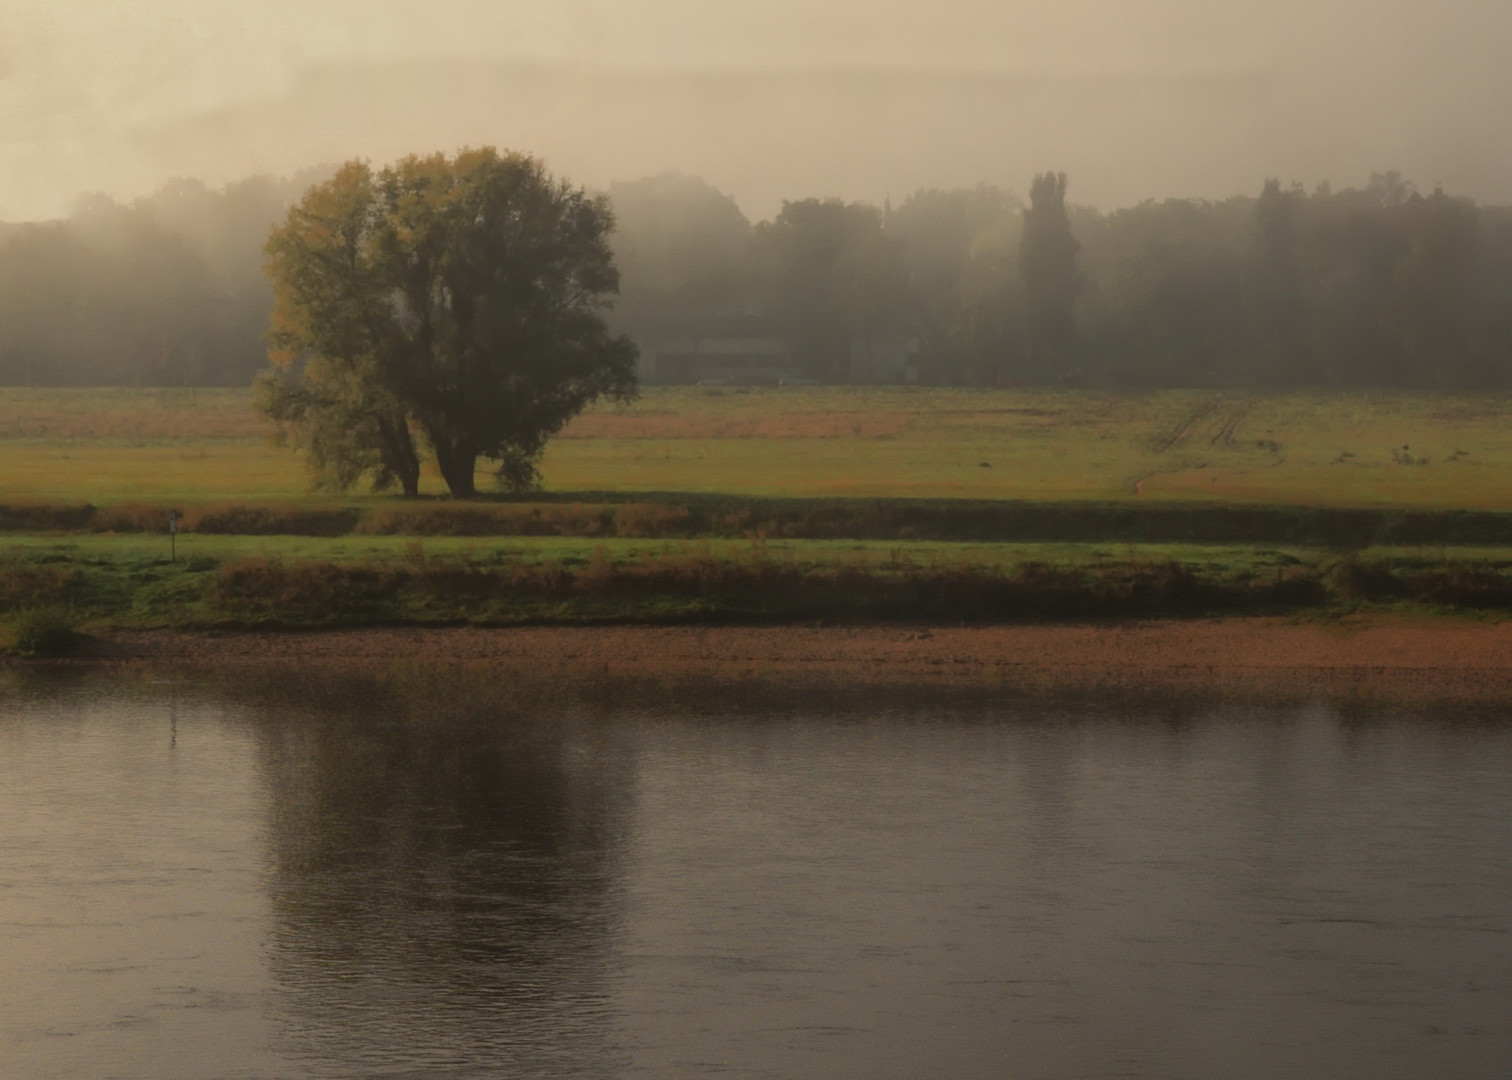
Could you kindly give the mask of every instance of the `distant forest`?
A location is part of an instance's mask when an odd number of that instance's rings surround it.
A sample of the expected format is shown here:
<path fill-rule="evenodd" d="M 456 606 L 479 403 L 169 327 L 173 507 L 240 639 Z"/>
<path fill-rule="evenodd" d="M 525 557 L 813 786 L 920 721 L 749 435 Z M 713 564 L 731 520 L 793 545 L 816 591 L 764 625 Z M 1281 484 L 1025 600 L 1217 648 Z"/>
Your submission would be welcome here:
<path fill-rule="evenodd" d="M 612 320 L 646 348 L 669 340 L 760 339 L 785 342 L 795 376 L 821 383 L 849 380 L 852 342 L 886 336 L 918 342 L 913 377 L 925 384 L 1006 385 L 1507 388 L 1512 381 L 1512 208 L 1482 206 L 1437 190 L 1425 195 L 1395 173 L 1382 173 L 1360 188 L 1305 190 L 1267 181 L 1252 195 L 1217 201 L 1169 199 L 1106 213 L 1068 203 L 1065 176 L 1036 176 L 1026 202 L 998 187 L 916 192 L 893 207 L 815 198 L 788 202 L 773 220 L 752 224 L 731 198 L 699 179 L 671 174 L 611 186 L 622 291 Z M 98 195 L 82 200 L 66 221 L 0 226 L 0 385 L 244 386 L 266 363 L 263 341 L 271 301 L 262 248 L 269 228 L 325 169 L 288 179 L 254 178 L 216 190 L 183 179 L 127 206 Z"/>

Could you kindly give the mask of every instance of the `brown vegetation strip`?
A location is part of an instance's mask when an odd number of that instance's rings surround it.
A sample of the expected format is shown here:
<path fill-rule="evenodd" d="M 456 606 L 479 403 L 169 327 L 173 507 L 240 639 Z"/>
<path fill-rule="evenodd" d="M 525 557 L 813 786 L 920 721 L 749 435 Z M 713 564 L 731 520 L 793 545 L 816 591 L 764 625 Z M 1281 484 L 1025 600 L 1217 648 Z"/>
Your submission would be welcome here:
<path fill-rule="evenodd" d="M 568 439 L 811 439 L 896 437 L 907 431 L 912 417 L 908 412 L 870 411 L 827 411 L 761 412 L 744 415 L 708 414 L 681 415 L 669 412 L 640 412 L 625 414 L 608 411 L 589 412 L 572 420 L 559 436 Z"/>
<path fill-rule="evenodd" d="M 589 673 L 648 678 L 816 680 L 884 685 L 1171 688 L 1291 695 L 1326 694 L 1383 699 L 1512 700 L 1512 623 L 1352 616 L 1323 623 L 1264 617 L 1094 625 L 959 627 L 648 627 L 406 628 L 290 633 L 133 632 L 100 641 L 100 655 L 125 664 L 229 667 L 270 664 L 296 669 L 353 668 L 451 664 L 486 665 L 504 678 L 512 671 Z"/>

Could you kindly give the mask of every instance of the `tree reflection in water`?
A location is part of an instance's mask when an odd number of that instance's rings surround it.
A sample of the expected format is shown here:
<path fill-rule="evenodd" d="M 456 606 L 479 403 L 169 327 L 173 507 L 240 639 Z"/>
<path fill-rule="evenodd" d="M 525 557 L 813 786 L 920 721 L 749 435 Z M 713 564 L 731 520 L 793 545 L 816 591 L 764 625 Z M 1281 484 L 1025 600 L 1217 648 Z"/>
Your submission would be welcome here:
<path fill-rule="evenodd" d="M 649 671 L 642 680 L 449 670 L 442 674 L 252 679 L 221 671 L 199 683 L 104 679 L 98 688 L 0 673 L 1 805 L 12 843 L 0 846 L 10 996 L 0 1027 L 8 1076 L 558 1077 L 1151 1075 L 1491 1076 L 1512 1056 L 1506 1022 L 1512 712 L 1502 704 L 1426 707 L 1113 694 L 682 680 Z"/>
<path fill-rule="evenodd" d="M 452 671 L 442 678 L 422 674 L 263 686 L 269 707 L 255 728 L 270 806 L 268 888 L 272 911 L 269 969 L 282 988 L 284 1052 L 292 1060 L 342 1061 L 355 1067 L 436 1069 L 487 1061 L 522 1074 L 612 1074 L 614 1053 L 606 984 L 617 920 L 616 845 L 630 792 L 630 755 L 618 753 L 594 718 L 598 704 L 552 705 L 547 689 Z"/>

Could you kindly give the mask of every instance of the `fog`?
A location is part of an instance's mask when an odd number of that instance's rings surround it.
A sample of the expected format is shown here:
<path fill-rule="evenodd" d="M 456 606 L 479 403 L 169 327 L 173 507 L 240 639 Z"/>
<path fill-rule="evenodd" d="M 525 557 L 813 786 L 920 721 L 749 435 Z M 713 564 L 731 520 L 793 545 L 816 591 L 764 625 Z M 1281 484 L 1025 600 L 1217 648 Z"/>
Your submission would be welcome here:
<path fill-rule="evenodd" d="M 1483 201 L 1512 201 L 1512 144 L 1502 136 L 1512 97 L 1512 68 L 1502 56 L 1512 36 L 1512 6 L 1498 0 L 1413 4 L 1376 0 L 1212 4 L 1211 0 L 1067 0 L 1054 4 L 969 0 L 637 0 L 415 3 L 410 0 L 266 0 L 257 6 L 210 0 L 7 0 L 0 20 L 0 221 L 61 216 L 83 191 L 134 199 L 183 174 L 214 184 L 362 155 L 381 162 L 406 153 L 485 143 L 533 152 L 574 181 L 599 186 L 669 169 L 702 176 L 733 195 L 752 218 L 770 217 L 785 198 L 822 195 L 879 202 L 920 188 L 995 183 L 1021 192 L 1037 169 L 1067 170 L 1075 201 L 1109 208 L 1154 198 L 1252 194 L 1261 178 L 1356 184 L 1375 170 L 1398 169 L 1426 189 L 1438 184 Z"/>

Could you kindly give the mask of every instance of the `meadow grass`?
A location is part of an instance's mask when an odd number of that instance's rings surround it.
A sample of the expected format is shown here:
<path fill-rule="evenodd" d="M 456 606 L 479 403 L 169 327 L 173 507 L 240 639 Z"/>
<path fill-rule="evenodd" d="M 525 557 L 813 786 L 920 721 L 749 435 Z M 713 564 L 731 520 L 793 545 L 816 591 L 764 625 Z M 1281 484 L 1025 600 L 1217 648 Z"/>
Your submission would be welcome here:
<path fill-rule="evenodd" d="M 1082 391 L 811 387 L 774 390 L 651 388 L 634 405 L 589 411 L 552 442 L 543 463 L 546 492 L 530 499 L 474 502 L 312 493 L 300 459 L 275 443 L 246 391 L 0 390 L 0 530 L 0 619 L 17 642 L 60 612 L 93 627 L 726 619 L 986 619 L 1144 616 L 1273 610 L 1334 611 L 1373 603 L 1452 611 L 1512 609 L 1512 399 L 1379 393 L 1259 395 L 1188 391 L 1125 396 Z M 169 506 L 183 513 L 175 563 L 163 531 Z"/>
<path fill-rule="evenodd" d="M 1123 396 L 1092 391 L 823 387 L 747 389 L 648 388 L 634 405 L 591 410 L 551 442 L 542 465 L 546 491 L 560 494 L 660 492 L 782 497 L 998 499 L 1461 509 L 1512 509 L 1512 398 L 1359 392 L 1268 396 L 1190 390 Z M 330 501 L 309 493 L 309 479 L 298 457 L 272 442 L 273 429 L 252 412 L 250 392 L 235 390 L 45 390 L 0 388 L 0 502 L 22 499 L 107 504 L 130 501 Z M 439 493 L 441 483 L 430 473 L 422 488 Z"/>

